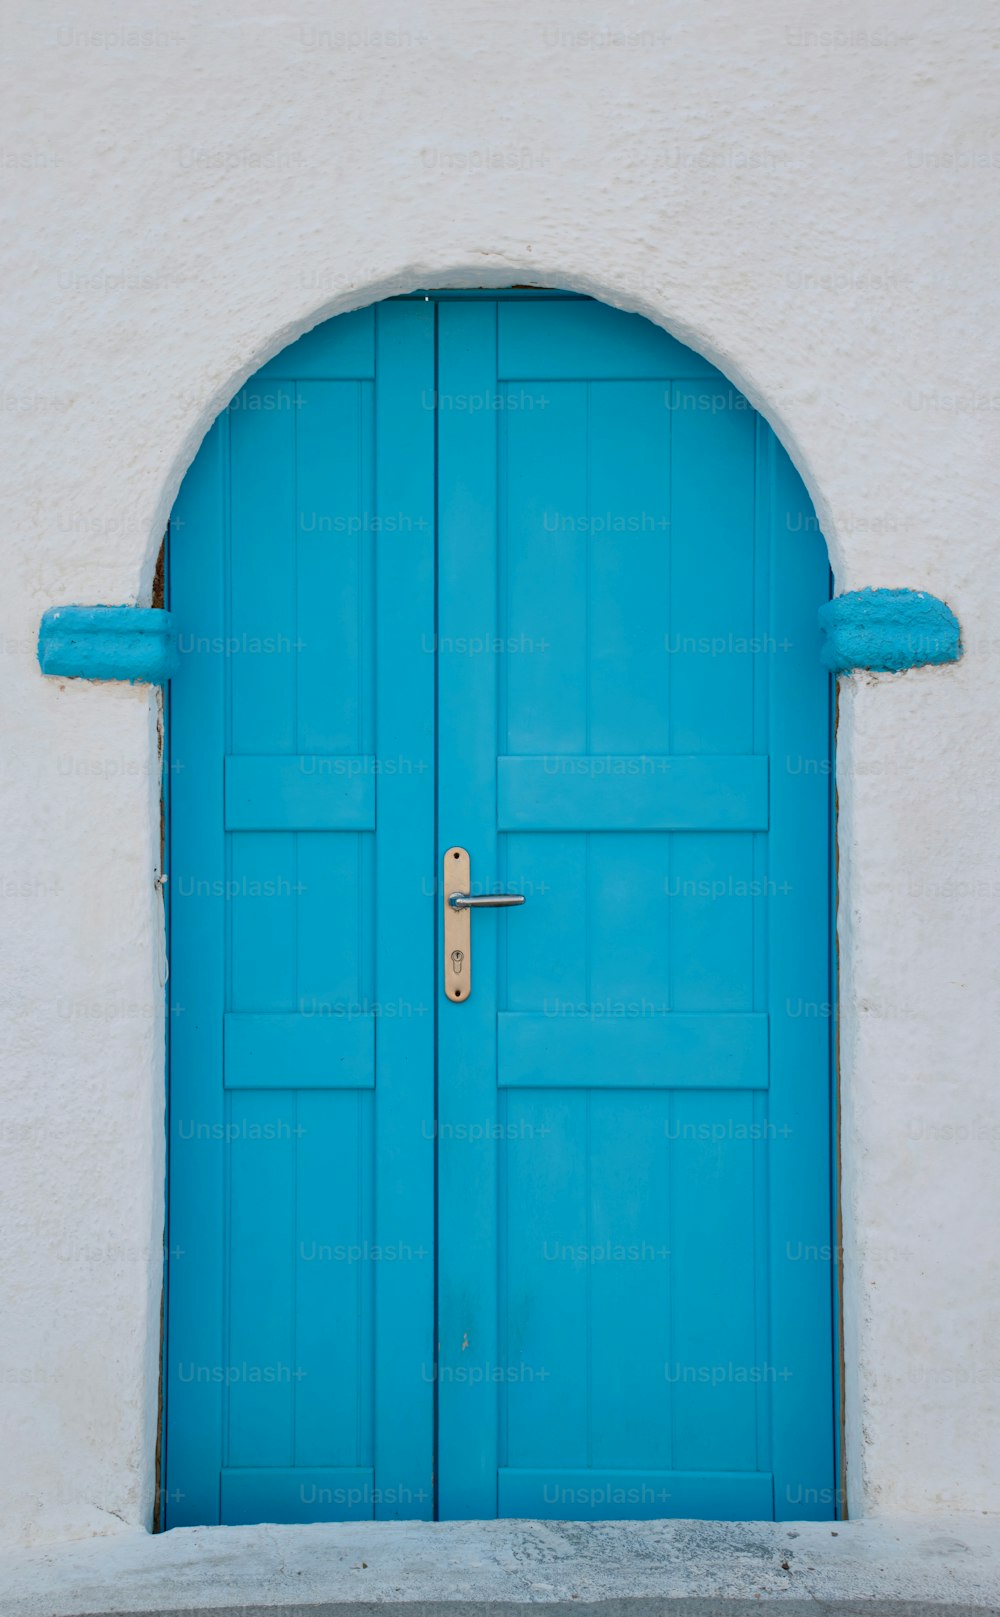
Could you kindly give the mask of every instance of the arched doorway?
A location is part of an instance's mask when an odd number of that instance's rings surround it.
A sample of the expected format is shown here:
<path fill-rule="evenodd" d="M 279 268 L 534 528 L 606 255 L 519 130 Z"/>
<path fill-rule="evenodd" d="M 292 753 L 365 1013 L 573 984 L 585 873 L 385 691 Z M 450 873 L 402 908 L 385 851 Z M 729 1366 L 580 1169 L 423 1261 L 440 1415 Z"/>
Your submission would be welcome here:
<path fill-rule="evenodd" d="M 804 488 L 770 429 L 719 371 L 658 328 L 583 297 L 522 291 L 401 296 L 319 326 L 262 368 L 213 427 L 185 481 L 170 528 L 169 589 L 182 660 L 171 690 L 171 913 L 172 1029 L 166 1427 L 166 1525 L 372 1517 L 797 1517 L 834 1514 L 830 1118 L 829 689 L 818 658 L 817 608 L 829 593 L 829 562 Z M 452 906 L 456 894 L 524 905 Z"/>

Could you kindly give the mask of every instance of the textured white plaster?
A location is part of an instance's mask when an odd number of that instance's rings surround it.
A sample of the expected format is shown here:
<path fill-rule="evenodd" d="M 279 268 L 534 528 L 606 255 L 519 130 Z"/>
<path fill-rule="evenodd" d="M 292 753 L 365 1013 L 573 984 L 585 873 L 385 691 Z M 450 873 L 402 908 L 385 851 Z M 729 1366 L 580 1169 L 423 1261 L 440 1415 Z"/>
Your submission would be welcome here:
<path fill-rule="evenodd" d="M 0 1522 L 8 1539 L 40 1542 L 150 1522 L 154 1475 L 162 1197 L 162 968 L 155 698 L 146 690 L 42 680 L 33 655 L 39 615 L 50 604 L 144 601 L 171 499 L 204 431 L 244 376 L 316 320 L 403 287 L 530 282 L 582 290 L 651 316 L 721 365 L 778 428 L 817 501 L 841 589 L 871 584 L 922 587 L 945 596 L 962 621 L 969 652 L 960 667 L 849 683 L 841 696 L 841 981 L 848 1463 L 853 1512 L 1000 1509 L 1000 1119 L 996 1108 L 1000 845 L 1000 712 L 997 206 L 1000 133 L 989 60 L 998 32 L 986 0 L 803 8 L 798 0 L 577 2 L 544 10 L 517 0 L 409 0 L 405 7 L 308 1 L 119 6 L 91 0 L 85 6 L 7 6 L 3 168 L 14 224 L 4 232 L 5 320 L 0 852 L 2 1292 Z"/>

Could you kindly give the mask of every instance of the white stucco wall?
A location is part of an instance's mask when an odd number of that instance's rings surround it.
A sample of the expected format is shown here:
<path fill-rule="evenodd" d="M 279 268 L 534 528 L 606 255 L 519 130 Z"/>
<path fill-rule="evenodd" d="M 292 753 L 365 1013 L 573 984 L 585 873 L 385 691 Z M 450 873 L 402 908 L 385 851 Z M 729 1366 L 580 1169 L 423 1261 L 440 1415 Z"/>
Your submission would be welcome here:
<path fill-rule="evenodd" d="M 852 1513 L 1000 1508 L 1000 1121 L 997 1047 L 1000 863 L 1000 491 L 996 196 L 1000 127 L 988 63 L 998 37 L 986 0 L 896 0 L 804 10 L 800 0 L 644 0 L 562 5 L 411 0 L 404 6 L 222 0 L 164 8 L 95 1 L 66 9 L 8 6 L 3 167 L 15 223 L 5 231 L 4 475 L 2 497 L 0 868 L 2 1290 L 0 1524 L 8 1539 L 42 1541 L 149 1522 L 154 1479 L 162 1196 L 162 953 L 155 697 L 148 689 L 43 680 L 33 656 L 39 615 L 50 604 L 148 601 L 153 561 L 174 493 L 205 429 L 243 377 L 317 318 L 419 285 L 539 283 L 587 291 L 657 319 L 729 372 L 782 433 L 818 503 L 841 590 L 870 584 L 927 587 L 960 615 L 969 651 L 959 667 L 847 682 L 840 704 L 840 860 L 847 1449 Z"/>

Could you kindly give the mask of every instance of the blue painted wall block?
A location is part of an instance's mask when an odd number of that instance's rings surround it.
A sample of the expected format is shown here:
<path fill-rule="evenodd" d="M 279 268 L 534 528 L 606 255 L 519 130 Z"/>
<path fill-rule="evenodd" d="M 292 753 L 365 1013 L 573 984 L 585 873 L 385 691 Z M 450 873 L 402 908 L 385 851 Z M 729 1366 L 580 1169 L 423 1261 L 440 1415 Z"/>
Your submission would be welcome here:
<path fill-rule="evenodd" d="M 121 606 L 66 606 L 49 609 L 41 620 L 37 655 L 43 673 L 51 676 L 164 683 L 176 669 L 177 651 L 171 615 L 162 609 Z"/>
<path fill-rule="evenodd" d="M 926 665 L 956 662 L 962 654 L 960 624 L 952 611 L 943 601 L 929 593 L 908 589 L 871 588 L 843 593 L 820 607 L 819 620 L 826 637 L 821 655 L 826 666 L 837 673 L 860 669 L 895 672 Z"/>

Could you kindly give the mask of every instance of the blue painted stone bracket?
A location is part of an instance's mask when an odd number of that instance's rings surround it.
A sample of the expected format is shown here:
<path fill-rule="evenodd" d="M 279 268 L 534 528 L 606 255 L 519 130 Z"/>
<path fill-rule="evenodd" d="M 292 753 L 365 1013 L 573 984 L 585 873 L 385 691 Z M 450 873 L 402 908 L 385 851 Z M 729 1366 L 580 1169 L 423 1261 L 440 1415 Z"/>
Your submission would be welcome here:
<path fill-rule="evenodd" d="M 952 610 L 936 596 L 915 590 L 870 588 L 838 595 L 818 610 L 824 640 L 821 656 L 825 665 L 837 674 L 859 669 L 894 672 L 920 666 L 953 663 L 962 656 L 960 625 Z M 50 609 L 42 616 L 37 655 L 43 675 L 164 684 L 176 669 L 178 656 L 173 619 L 164 609 L 123 606 L 67 606 Z"/>
<path fill-rule="evenodd" d="M 125 606 L 71 606 L 52 608 L 42 616 L 38 645 L 38 658 L 42 673 L 51 676 L 163 684 L 175 671 L 178 655 L 173 621 L 169 613 L 162 609 Z"/>
<path fill-rule="evenodd" d="M 930 593 L 902 588 L 869 588 L 840 594 L 819 608 L 819 622 L 825 638 L 821 653 L 824 664 L 838 674 L 858 669 L 888 672 L 898 672 L 919 666 L 944 664 L 958 661 L 963 652 L 959 621 L 946 603 Z"/>

